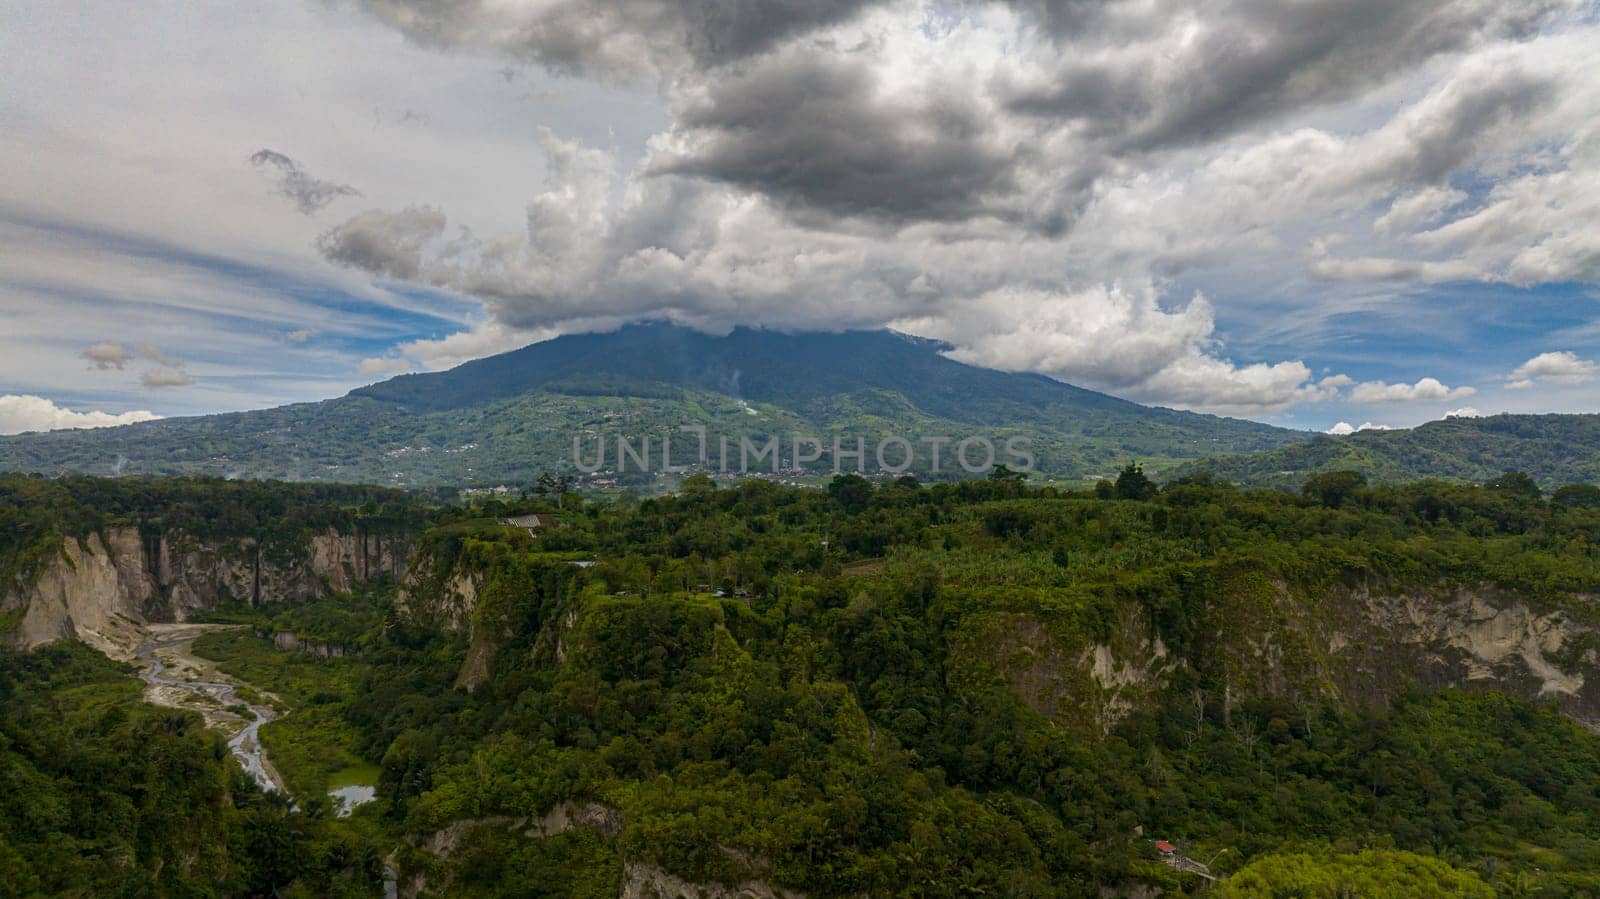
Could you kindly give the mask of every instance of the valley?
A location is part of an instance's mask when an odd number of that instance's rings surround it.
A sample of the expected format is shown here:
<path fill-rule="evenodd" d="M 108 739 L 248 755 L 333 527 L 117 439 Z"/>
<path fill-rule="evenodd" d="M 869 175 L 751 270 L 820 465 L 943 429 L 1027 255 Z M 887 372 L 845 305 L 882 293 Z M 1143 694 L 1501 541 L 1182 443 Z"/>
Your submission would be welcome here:
<path fill-rule="evenodd" d="M 152 625 L 147 627 L 146 640 L 135 656 L 144 669 L 140 674 L 148 685 L 144 699 L 154 705 L 199 713 L 207 727 L 227 736 L 229 749 L 248 775 L 265 791 L 285 792 L 284 782 L 266 755 L 259 736 L 262 725 L 277 718 L 283 709 L 280 699 L 227 678 L 216 670 L 215 664 L 192 655 L 194 640 L 206 632 L 227 625 Z"/>
<path fill-rule="evenodd" d="M 29 791 L 141 790 L 117 777 L 82 780 L 87 761 L 40 744 L 50 734 L 110 733 L 89 741 L 137 772 L 147 750 L 195 760 L 179 781 L 215 791 L 167 804 L 180 818 L 139 831 L 231 853 L 174 870 L 129 832 L 128 858 L 166 891 L 235 894 L 240 883 L 334 895 L 487 896 L 540 887 L 571 896 L 846 896 L 1026 884 L 1033 895 L 1189 895 L 1219 877 L 1218 893 L 1242 895 L 1290 877 L 1408 885 L 1400 895 L 1476 895 L 1521 884 L 1531 896 L 1579 895 L 1599 887 L 1600 849 L 1588 825 L 1600 812 L 1600 509 L 1549 502 L 1519 489 L 1426 483 L 1284 493 L 1245 491 L 1201 479 L 1150 490 L 1124 477 L 1126 498 L 1027 486 L 1007 477 L 934 486 L 838 480 L 821 490 L 688 478 L 681 493 L 617 505 L 538 497 L 443 504 L 381 491 L 215 481 L 43 480 L 0 476 L 8 650 L 0 650 L 8 719 L 0 770 L 28 771 Z M 93 853 L 47 871 L 0 853 L 0 877 L 112 876 Z M 33 847 L 30 813 L 0 806 L 0 837 Z M 1162 860 L 1156 840 L 1209 867 L 1206 877 Z M 88 841 L 106 821 L 51 824 Z"/>

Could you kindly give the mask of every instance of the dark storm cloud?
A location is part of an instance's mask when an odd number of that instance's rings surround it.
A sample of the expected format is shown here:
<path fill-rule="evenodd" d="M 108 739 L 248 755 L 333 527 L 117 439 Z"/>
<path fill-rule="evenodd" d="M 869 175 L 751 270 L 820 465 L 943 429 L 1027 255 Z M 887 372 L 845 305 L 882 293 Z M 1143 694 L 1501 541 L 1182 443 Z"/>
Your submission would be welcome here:
<path fill-rule="evenodd" d="M 356 5 L 423 45 L 446 48 L 467 46 L 496 49 L 521 60 L 562 72 L 614 79 L 663 74 L 681 66 L 712 67 L 753 56 L 796 36 L 850 19 L 864 9 L 877 4 L 874 0 L 605 0 L 596 3 L 567 0 L 542 5 L 538 10 L 520 11 L 481 0 L 351 0 Z"/>
<path fill-rule="evenodd" d="M 896 220 L 956 219 L 1000 211 L 996 205 L 1017 189 L 1012 176 L 1021 151 L 997 141 L 986 113 L 956 91 L 930 90 L 925 100 L 881 100 L 874 73 L 865 65 L 801 53 L 766 60 L 739 73 L 726 72 L 680 112 L 674 134 L 683 140 L 679 150 L 654 163 L 653 172 L 696 176 L 757 191 L 785 203 L 845 216 L 858 215 Z"/>
<path fill-rule="evenodd" d="M 1117 18 L 1121 3 L 1043 3 L 1035 10 L 1063 53 L 1062 63 L 1034 84 L 1011 86 L 1010 107 L 1028 115 L 1077 121 L 1087 135 L 1104 140 L 1109 151 L 1145 150 L 1218 138 L 1294 110 L 1349 98 L 1435 56 L 1498 39 L 1528 37 L 1561 5 L 1557 0 L 1505 3 L 1495 0 L 1351 0 L 1285 3 L 1277 0 L 1239 0 L 1235 2 L 1160 4 L 1169 8 L 1140 17 L 1144 35 Z M 1149 51 L 1103 56 L 1090 52 L 1110 37 L 1137 47 L 1142 40 Z M 1194 30 L 1191 38 L 1163 40 L 1187 26 Z"/>
<path fill-rule="evenodd" d="M 269 168 L 277 173 L 279 193 L 293 202 L 300 213 L 307 215 L 316 213 L 340 197 L 359 196 L 360 192 L 353 187 L 335 182 L 315 178 L 305 171 L 291 158 L 274 150 L 264 148 L 251 155 L 249 161 L 253 166 Z"/>
<path fill-rule="evenodd" d="M 441 211 L 426 207 L 411 207 L 396 213 L 373 210 L 359 215 L 321 235 L 317 243 L 319 253 L 334 263 L 401 280 L 417 278 L 421 272 L 423 255 L 428 245 L 441 237 L 446 226 L 446 217 Z"/>
<path fill-rule="evenodd" d="M 829 216 L 899 225 L 996 217 L 1049 236 L 1071 226 L 1107 170 L 1142 154 L 1214 141 L 1299 110 L 1354 97 L 1438 55 L 1533 33 L 1561 1 L 1439 0 L 1204 0 L 1198 3 L 1169 0 L 1027 0 L 904 6 L 911 19 L 932 30 L 1009 9 L 1018 17 L 1005 61 L 988 73 L 950 73 L 907 87 L 903 70 L 885 70 L 887 24 L 860 15 L 880 3 L 863 0 L 808 2 L 613 0 L 591 3 L 561 0 L 530 11 L 485 0 L 360 0 L 361 7 L 417 41 L 433 46 L 489 48 L 559 71 L 615 78 L 656 76 L 673 107 L 676 120 L 649 172 L 691 176 L 756 192 L 821 226 Z"/>
<path fill-rule="evenodd" d="M 1596 87 L 1577 75 L 1590 55 L 1558 0 L 1189 0 L 836 3 L 822 6 L 644 2 L 440 3 L 369 0 L 363 6 L 419 43 L 493 51 L 568 74 L 651 83 L 670 117 L 638 155 L 576 139 L 557 122 L 542 130 L 543 184 L 527 202 L 524 232 L 448 238 L 441 210 L 369 211 L 324 234 L 318 246 L 331 262 L 478 298 L 488 317 L 470 332 L 400 348 L 430 366 L 508 347 L 524 336 L 662 316 L 708 328 L 750 323 L 781 328 L 893 326 L 951 341 L 970 362 L 1039 372 L 1153 401 L 1232 412 L 1273 411 L 1344 395 L 1353 381 L 1334 372 L 1319 377 L 1301 360 L 1234 362 L 1225 352 L 1210 299 L 1167 295 L 1166 277 L 1235 266 L 1277 289 L 1302 277 L 1359 280 L 1549 279 L 1587 270 L 1595 251 L 1588 210 L 1600 208 L 1587 127 Z M 1497 181 L 1485 204 L 1458 184 Z"/>

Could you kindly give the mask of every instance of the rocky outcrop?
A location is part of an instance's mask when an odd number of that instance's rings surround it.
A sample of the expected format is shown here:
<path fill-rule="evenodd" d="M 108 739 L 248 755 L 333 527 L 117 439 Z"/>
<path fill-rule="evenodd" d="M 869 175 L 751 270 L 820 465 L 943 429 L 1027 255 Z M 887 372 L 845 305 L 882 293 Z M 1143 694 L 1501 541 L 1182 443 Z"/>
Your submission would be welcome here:
<path fill-rule="evenodd" d="M 273 636 L 275 648 L 281 652 L 294 652 L 321 659 L 345 657 L 351 653 L 346 647 L 321 641 L 305 639 L 290 631 L 278 631 Z"/>
<path fill-rule="evenodd" d="M 22 612 L 19 625 L 7 638 L 11 644 L 26 648 L 64 639 L 78 639 L 119 660 L 133 657 L 142 639 L 141 626 L 158 585 L 141 560 L 143 551 L 138 531 L 130 528 L 112 528 L 105 533 L 65 539 L 59 555 L 49 563 L 27 585 L 17 585 L 0 600 L 0 610 Z"/>
<path fill-rule="evenodd" d="M 456 560 L 443 561 L 430 554 L 420 554 L 405 574 L 395 601 L 397 610 L 412 621 L 454 632 L 464 632 L 470 628 L 473 612 L 477 604 L 480 583 L 478 573 L 457 569 Z"/>
<path fill-rule="evenodd" d="M 1430 687 L 1459 686 L 1491 686 L 1524 698 L 1550 700 L 1569 715 L 1593 729 L 1600 729 L 1600 631 L 1567 610 L 1539 608 L 1497 589 L 1463 589 L 1444 596 L 1358 591 L 1349 598 L 1348 625 L 1330 629 L 1325 636 L 1339 694 L 1356 701 L 1365 696 L 1387 697 L 1395 692 L 1398 680 Z M 1572 602 L 1587 605 L 1595 600 L 1577 597 Z"/>
<path fill-rule="evenodd" d="M 1130 712 L 1164 700 L 1177 677 L 1208 685 L 1206 699 L 1228 714 L 1232 706 L 1251 697 L 1330 699 L 1354 706 L 1382 706 L 1412 687 L 1492 687 L 1524 698 L 1550 700 L 1574 719 L 1600 731 L 1600 629 L 1559 608 L 1538 608 L 1523 597 L 1486 587 L 1410 592 L 1375 587 L 1337 588 L 1317 597 L 1300 597 L 1279 582 L 1215 597 L 1195 646 L 1184 656 L 1169 650 L 1134 602 L 1125 605 L 1110 642 L 1092 642 L 1070 629 L 1053 627 L 1048 619 L 1022 612 L 983 613 L 968 622 L 968 641 L 956 647 L 956 674 L 976 686 L 1002 676 L 1032 708 L 1055 721 L 1107 730 Z M 1583 609 L 1591 599 L 1569 596 L 1561 601 L 1565 609 Z"/>
<path fill-rule="evenodd" d="M 140 626 L 149 621 L 184 621 L 193 613 L 232 599 L 254 604 L 307 599 L 349 590 L 359 582 L 403 573 L 412 551 L 409 538 L 365 534 L 343 535 L 332 529 L 312 536 L 301 550 L 284 553 L 279 546 L 270 551 L 254 539 L 201 540 L 179 531 L 148 538 L 133 527 L 109 527 L 100 532 L 63 540 L 60 552 L 41 567 L 31 579 L 13 584 L 0 599 L 0 611 L 21 611 L 20 622 L 5 640 L 26 649 L 59 639 L 80 639 L 119 659 L 129 657 L 136 645 Z"/>
<path fill-rule="evenodd" d="M 596 802 L 564 801 L 539 818 L 497 816 L 459 820 L 438 831 L 411 841 L 421 851 L 441 862 L 447 862 L 473 832 L 487 827 L 515 832 L 528 839 L 545 839 L 579 828 L 594 831 L 607 840 L 614 840 L 623 830 L 623 821 L 618 809 Z M 805 894 L 784 890 L 753 879 L 734 884 L 692 882 L 679 877 L 654 864 L 624 860 L 618 899 L 805 899 Z M 449 894 L 449 868 L 444 867 L 444 881 L 436 885 L 418 872 L 404 881 L 398 893 L 405 898 Z"/>

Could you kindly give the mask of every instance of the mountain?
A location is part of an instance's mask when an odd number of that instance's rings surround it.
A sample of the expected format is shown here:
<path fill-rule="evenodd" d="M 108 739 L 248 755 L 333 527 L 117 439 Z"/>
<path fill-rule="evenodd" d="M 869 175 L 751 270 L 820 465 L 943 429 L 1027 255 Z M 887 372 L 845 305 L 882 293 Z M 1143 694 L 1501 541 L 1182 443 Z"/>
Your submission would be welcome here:
<path fill-rule="evenodd" d="M 1582 414 L 1504 415 L 1476 418 L 1453 417 L 1405 430 L 1368 430 L 1345 436 L 1319 436 L 1311 440 L 1266 451 L 1205 460 L 1183 466 L 1174 473 L 1179 476 L 1207 471 L 1220 478 L 1246 486 L 1297 488 L 1314 472 L 1340 469 L 1362 471 L 1373 481 L 1394 483 L 1428 477 L 1483 483 L 1508 470 L 1525 471 L 1547 489 L 1574 483 L 1600 483 L 1600 415 Z"/>
<path fill-rule="evenodd" d="M 791 435 L 843 436 L 843 447 L 863 437 L 870 469 L 879 437 L 897 433 L 915 444 L 927 436 L 948 436 L 943 472 L 958 473 L 949 462 L 955 440 L 982 435 L 999 446 L 1006 437 L 1027 436 L 1041 472 L 1064 478 L 1104 478 L 1134 458 L 1161 470 L 1185 460 L 1272 449 L 1306 439 L 1310 435 L 1258 423 L 1140 405 L 1034 374 L 1008 373 L 963 364 L 947 357 L 945 344 L 886 331 L 790 334 L 743 328 L 719 337 L 667 324 L 635 325 L 611 333 L 564 336 L 437 373 L 403 375 L 332 400 L 254 411 L 165 420 L 102 430 L 53 432 L 0 438 L 0 469 L 50 473 L 200 475 L 421 485 L 526 483 L 545 473 L 572 473 L 575 436 L 591 448 L 603 437 L 614 467 L 618 438 L 650 437 L 657 458 L 662 434 L 687 424 L 706 427 L 714 466 L 719 434 L 728 436 L 737 455 L 739 437 L 781 436 L 785 465 L 791 464 Z M 694 437 L 678 432 L 674 446 L 691 450 Z M 925 448 L 914 470 L 926 473 L 932 454 Z M 975 447 L 968 459 L 981 462 L 985 455 Z"/>

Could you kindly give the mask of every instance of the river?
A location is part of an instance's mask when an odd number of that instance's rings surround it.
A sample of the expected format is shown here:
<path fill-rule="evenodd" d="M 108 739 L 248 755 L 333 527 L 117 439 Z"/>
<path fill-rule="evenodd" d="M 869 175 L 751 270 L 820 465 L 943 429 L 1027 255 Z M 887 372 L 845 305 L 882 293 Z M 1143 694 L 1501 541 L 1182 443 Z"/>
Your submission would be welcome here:
<path fill-rule="evenodd" d="M 241 765 L 264 790 L 287 794 L 281 778 L 273 767 L 259 738 L 259 727 L 278 716 L 278 711 L 269 705 L 244 699 L 239 694 L 240 683 L 217 670 L 213 662 L 192 655 L 192 642 L 204 632 L 239 626 L 207 624 L 152 624 L 147 627 L 148 636 L 136 655 L 143 668 L 141 675 L 146 684 L 145 700 L 157 705 L 194 711 L 202 715 L 208 728 L 217 730 L 228 736 L 228 746 Z M 274 697 L 254 690 L 271 701 Z"/>

